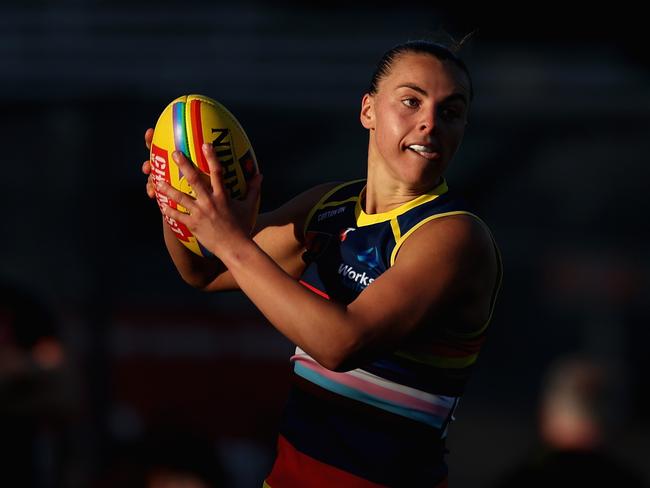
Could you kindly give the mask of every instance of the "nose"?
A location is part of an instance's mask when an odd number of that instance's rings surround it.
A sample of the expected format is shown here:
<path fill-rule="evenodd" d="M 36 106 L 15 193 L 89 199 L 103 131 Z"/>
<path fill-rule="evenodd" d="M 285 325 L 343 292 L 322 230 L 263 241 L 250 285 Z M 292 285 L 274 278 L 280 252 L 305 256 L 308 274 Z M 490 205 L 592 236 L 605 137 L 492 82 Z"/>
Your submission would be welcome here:
<path fill-rule="evenodd" d="M 422 113 L 422 117 L 419 123 L 419 130 L 426 133 L 430 133 L 434 130 L 436 126 L 436 122 L 435 111 L 425 111 Z"/>

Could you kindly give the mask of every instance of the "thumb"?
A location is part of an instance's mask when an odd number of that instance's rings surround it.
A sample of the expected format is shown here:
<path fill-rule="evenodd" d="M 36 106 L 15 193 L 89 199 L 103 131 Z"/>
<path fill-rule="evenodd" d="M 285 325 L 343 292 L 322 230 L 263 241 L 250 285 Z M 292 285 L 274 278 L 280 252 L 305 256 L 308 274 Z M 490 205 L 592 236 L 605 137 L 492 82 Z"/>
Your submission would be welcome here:
<path fill-rule="evenodd" d="M 145 132 L 144 138 L 145 140 L 145 144 L 148 150 L 152 149 L 151 148 L 151 144 L 153 139 L 154 129 L 152 128 L 148 128 Z"/>

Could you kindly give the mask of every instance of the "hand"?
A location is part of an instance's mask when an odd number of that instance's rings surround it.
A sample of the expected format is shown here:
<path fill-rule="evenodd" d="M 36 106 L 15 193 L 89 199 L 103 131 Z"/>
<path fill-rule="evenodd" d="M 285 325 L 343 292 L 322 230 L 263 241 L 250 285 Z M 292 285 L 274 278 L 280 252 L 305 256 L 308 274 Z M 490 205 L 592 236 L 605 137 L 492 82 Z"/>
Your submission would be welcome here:
<path fill-rule="evenodd" d="M 148 176 L 146 186 L 146 192 L 148 197 L 154 200 L 155 196 L 155 187 L 152 175 L 151 174 L 151 164 L 150 160 L 146 160 L 142 165 L 142 172 Z M 146 146 L 148 150 L 150 150 L 154 132 L 154 128 L 150 128 L 145 131 L 144 137 Z"/>
<path fill-rule="evenodd" d="M 233 200 L 224 186 L 222 178 L 222 168 L 211 144 L 204 144 L 202 149 L 208 163 L 209 171 L 209 184 L 202 178 L 198 169 L 179 151 L 175 151 L 172 156 L 196 194 L 195 198 L 172 187 L 164 181 L 158 181 L 156 188 L 161 193 L 185 208 L 187 212 L 182 212 L 165 205 L 162 210 L 165 215 L 184 224 L 204 246 L 216 256 L 222 258 L 224 254 L 234 250 L 241 241 L 249 238 L 256 215 L 262 177 L 258 174 L 249 183 L 245 200 Z"/>

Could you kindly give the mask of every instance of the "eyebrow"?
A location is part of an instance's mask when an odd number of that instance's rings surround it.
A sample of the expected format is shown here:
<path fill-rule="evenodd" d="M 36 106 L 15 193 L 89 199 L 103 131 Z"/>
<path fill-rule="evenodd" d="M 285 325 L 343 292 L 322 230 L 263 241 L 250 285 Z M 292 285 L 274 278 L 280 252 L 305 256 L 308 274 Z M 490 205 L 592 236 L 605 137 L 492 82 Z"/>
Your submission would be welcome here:
<path fill-rule="evenodd" d="M 467 98 L 464 94 L 456 92 L 447 97 L 442 103 L 458 100 L 464 102 L 466 106 L 468 103 Z M 425 96 L 428 96 L 428 93 L 422 88 L 415 84 L 409 83 L 404 83 L 396 88 L 409 88 Z"/>

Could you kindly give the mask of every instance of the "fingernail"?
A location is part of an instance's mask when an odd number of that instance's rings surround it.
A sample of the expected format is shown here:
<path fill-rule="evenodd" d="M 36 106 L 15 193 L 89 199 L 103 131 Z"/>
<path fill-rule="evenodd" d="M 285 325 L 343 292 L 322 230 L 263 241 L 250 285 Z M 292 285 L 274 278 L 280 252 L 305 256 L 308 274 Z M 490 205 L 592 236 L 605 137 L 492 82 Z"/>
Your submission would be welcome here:
<path fill-rule="evenodd" d="M 202 146 L 202 148 L 204 152 L 208 152 L 211 151 L 212 147 L 212 144 L 208 143 L 204 143 Z"/>
<path fill-rule="evenodd" d="M 174 151 L 172 154 L 173 159 L 176 161 L 178 161 L 180 157 L 180 155 L 179 151 Z"/>

